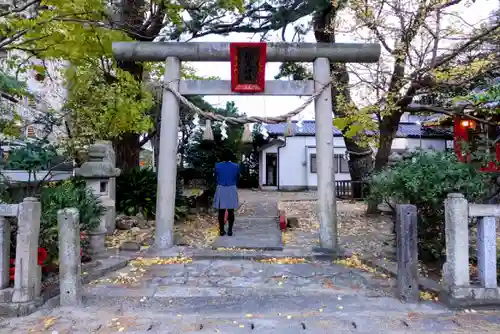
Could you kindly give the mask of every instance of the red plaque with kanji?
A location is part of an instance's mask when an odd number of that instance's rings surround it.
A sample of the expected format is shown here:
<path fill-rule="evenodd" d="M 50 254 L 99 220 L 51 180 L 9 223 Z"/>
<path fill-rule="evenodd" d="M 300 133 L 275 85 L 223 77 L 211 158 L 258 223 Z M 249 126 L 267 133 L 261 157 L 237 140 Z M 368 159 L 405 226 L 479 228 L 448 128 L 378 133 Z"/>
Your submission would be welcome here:
<path fill-rule="evenodd" d="M 233 92 L 244 93 L 252 93 L 263 92 L 265 89 L 265 76 L 266 54 L 267 50 L 266 43 L 260 42 L 249 42 L 247 43 L 230 43 L 230 50 L 231 74 L 231 89 Z"/>

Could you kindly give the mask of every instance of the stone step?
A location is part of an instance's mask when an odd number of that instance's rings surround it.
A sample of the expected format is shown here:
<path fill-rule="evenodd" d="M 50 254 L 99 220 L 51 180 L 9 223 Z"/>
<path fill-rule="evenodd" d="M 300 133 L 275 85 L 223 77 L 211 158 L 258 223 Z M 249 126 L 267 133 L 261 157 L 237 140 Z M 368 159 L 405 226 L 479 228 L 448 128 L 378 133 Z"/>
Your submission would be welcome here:
<path fill-rule="evenodd" d="M 219 248 L 215 247 L 211 250 L 203 249 L 205 250 L 196 251 L 190 254 L 193 260 L 253 260 L 276 259 L 293 259 L 309 261 L 322 260 L 333 260 L 351 255 L 343 251 L 335 253 L 330 251 L 324 251 L 317 249 L 293 248 L 286 246 L 279 250 L 246 249 L 242 248 Z"/>
<path fill-rule="evenodd" d="M 405 314 L 395 313 L 375 314 L 371 313 L 349 314 L 309 312 L 295 314 L 287 313 L 269 315 L 265 314 L 240 314 L 236 315 L 219 314 L 210 316 L 205 314 L 194 316 L 170 313 L 152 314 L 148 312 L 144 312 L 135 317 L 134 321 L 126 320 L 131 318 L 126 314 L 115 319 L 127 323 L 127 333 L 192 333 L 219 333 L 223 334 L 246 333 L 273 334 L 319 334 L 342 333 L 396 334 L 407 333 L 452 333 L 483 332 L 487 327 L 487 332 L 495 332 L 499 327 L 492 321 L 479 323 L 484 319 L 478 319 L 474 324 L 463 324 L 457 320 L 459 318 L 446 314 L 439 314 L 416 317 L 409 317 Z M 101 327 L 91 324 L 96 330 Z"/>
<path fill-rule="evenodd" d="M 429 314 L 442 314 L 450 311 L 440 304 L 431 302 L 415 303 L 403 303 L 391 297 L 371 297 L 355 293 L 311 289 L 297 290 L 287 289 L 270 291 L 265 289 L 258 291 L 242 288 L 236 289 L 190 288 L 170 286 L 162 289 L 101 289 L 97 287 L 90 289 L 86 288 L 83 297 L 85 306 L 108 308 L 117 307 L 124 312 L 137 312 L 143 310 L 147 310 L 152 313 L 163 313 L 174 312 L 185 315 L 201 314 L 206 315 L 214 315 L 222 313 L 229 315 L 244 314 L 257 314 L 266 311 L 266 313 L 282 314 L 315 312 L 319 313 L 328 312 L 346 316 L 352 316 L 365 313 L 375 316 L 383 316 L 389 313 L 403 315 L 410 313 Z"/>
<path fill-rule="evenodd" d="M 498 332 L 499 316 L 481 313 L 464 315 L 438 310 L 421 313 L 384 310 L 350 312 L 326 307 L 321 309 L 306 308 L 299 311 L 287 310 L 260 310 L 256 312 L 230 312 L 220 311 L 193 313 L 180 312 L 174 308 L 159 312 L 154 312 L 147 308 L 123 309 L 121 305 L 113 305 L 108 308 L 103 308 L 99 305 L 89 307 L 57 309 L 39 316 L 38 322 L 33 319 L 12 319 L 7 323 L 0 324 L 3 333 L 47 332 L 47 323 L 51 322 L 48 332 L 67 333 L 114 333 L 118 332 L 131 333 L 160 333 L 164 334 L 193 333 L 219 333 L 226 334 L 245 333 L 274 334 L 292 334 L 367 333 L 374 334 L 391 333 L 475 333 Z"/>

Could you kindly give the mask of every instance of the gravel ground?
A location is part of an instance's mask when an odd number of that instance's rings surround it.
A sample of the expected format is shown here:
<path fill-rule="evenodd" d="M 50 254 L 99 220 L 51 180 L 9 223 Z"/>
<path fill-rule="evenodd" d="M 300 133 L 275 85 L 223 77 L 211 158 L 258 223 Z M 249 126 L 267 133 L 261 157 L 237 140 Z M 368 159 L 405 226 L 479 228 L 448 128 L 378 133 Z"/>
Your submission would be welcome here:
<path fill-rule="evenodd" d="M 339 234 L 339 242 L 344 247 L 364 255 L 371 255 L 381 258 L 393 258 L 395 254 L 394 239 L 392 232 L 393 221 L 391 217 L 387 215 L 367 216 L 365 203 L 361 202 L 341 201 L 337 201 L 337 210 Z M 299 221 L 299 228 L 291 229 L 284 233 L 285 242 L 287 246 L 304 247 L 313 246 L 319 243 L 319 224 L 316 212 L 317 201 L 308 199 L 310 200 L 280 201 L 279 206 L 280 210 L 285 210 L 287 217 L 297 217 Z"/>

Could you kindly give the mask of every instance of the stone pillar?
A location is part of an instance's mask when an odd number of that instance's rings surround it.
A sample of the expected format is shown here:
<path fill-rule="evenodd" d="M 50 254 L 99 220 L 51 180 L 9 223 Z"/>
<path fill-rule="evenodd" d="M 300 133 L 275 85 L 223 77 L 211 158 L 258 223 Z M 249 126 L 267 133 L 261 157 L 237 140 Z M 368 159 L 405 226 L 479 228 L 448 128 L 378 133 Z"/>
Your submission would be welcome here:
<path fill-rule="evenodd" d="M 77 209 L 73 208 L 68 208 L 63 210 L 59 210 L 57 215 L 59 232 L 59 256 L 60 296 L 60 306 L 77 306 L 81 304 L 81 292 L 82 288 L 81 281 L 81 270 L 80 239 L 79 214 Z"/>
<path fill-rule="evenodd" d="M 10 242 L 11 232 L 10 223 L 2 216 L 0 216 L 0 290 L 4 289 L 9 287 L 10 279 L 9 275 L 10 263 Z"/>
<path fill-rule="evenodd" d="M 10 266 L 11 235 L 11 228 L 10 224 L 6 219 L 6 217 L 17 217 L 19 208 L 18 204 L 0 204 L 0 290 L 3 289 L 8 288 L 10 284 L 10 276 L 9 272 Z"/>
<path fill-rule="evenodd" d="M 335 193 L 334 189 L 335 179 L 334 171 L 333 128 L 332 98 L 330 89 L 325 89 L 315 100 L 316 141 L 318 188 L 318 215 L 320 223 L 320 243 L 322 248 L 335 250 L 337 246 L 337 223 Z M 315 91 L 322 89 L 330 80 L 330 64 L 328 58 L 318 58 L 313 62 Z"/>
<path fill-rule="evenodd" d="M 445 226 L 446 248 L 446 267 L 445 274 L 443 278 L 446 289 L 452 288 L 469 286 L 470 281 L 469 270 L 469 233 L 468 224 L 469 220 L 468 207 L 468 202 L 461 193 L 450 193 L 445 201 Z"/>
<path fill-rule="evenodd" d="M 172 247 L 174 242 L 173 233 L 173 227 L 175 212 L 175 202 L 177 171 L 177 165 L 176 163 L 178 139 L 179 107 L 179 102 L 176 96 L 164 87 L 161 114 L 160 149 L 157 172 L 158 179 L 157 194 L 156 222 L 155 239 L 155 248 L 162 249 Z M 167 57 L 164 78 L 164 85 L 176 90 L 179 90 L 179 83 L 181 72 L 181 63 L 178 57 Z"/>
<path fill-rule="evenodd" d="M 16 247 L 15 274 L 15 281 L 12 302 L 30 302 L 35 300 L 38 296 L 36 295 L 40 282 L 36 281 L 40 279 L 39 275 L 38 254 L 38 247 L 40 227 L 41 207 L 41 203 L 35 198 L 26 198 L 19 206 L 18 226 Z"/>
<path fill-rule="evenodd" d="M 482 287 L 496 289 L 497 287 L 497 266 L 496 223 L 496 217 L 478 217 L 477 238 L 477 256 L 480 282 Z"/>
<path fill-rule="evenodd" d="M 88 153 L 89 161 L 83 163 L 81 167 L 76 169 L 75 174 L 86 179 L 88 188 L 97 196 L 100 198 L 105 209 L 100 218 L 100 224 L 94 229 L 88 232 L 89 238 L 89 253 L 94 254 L 98 254 L 105 251 L 105 236 L 107 232 L 107 226 L 114 224 L 113 210 L 114 206 L 114 201 L 109 198 L 109 179 L 119 176 L 120 170 L 114 167 L 111 162 L 105 160 L 106 152 L 109 148 L 107 145 L 98 143 L 91 146 Z"/>
<path fill-rule="evenodd" d="M 419 298 L 418 265 L 418 253 L 417 246 L 418 242 L 417 227 L 417 208 L 413 205 L 397 205 L 396 233 L 397 239 L 397 284 L 396 289 L 397 297 L 408 302 L 418 302 Z"/>

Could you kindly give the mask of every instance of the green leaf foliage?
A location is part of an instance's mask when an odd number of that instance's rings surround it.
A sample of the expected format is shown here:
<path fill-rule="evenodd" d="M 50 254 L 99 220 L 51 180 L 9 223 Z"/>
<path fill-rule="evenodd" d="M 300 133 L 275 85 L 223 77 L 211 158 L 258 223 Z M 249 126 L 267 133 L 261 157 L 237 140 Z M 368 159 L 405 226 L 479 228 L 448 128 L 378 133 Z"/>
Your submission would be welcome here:
<path fill-rule="evenodd" d="M 418 228 L 419 240 L 419 257 L 426 259 L 441 259 L 444 255 L 445 246 L 444 225 L 444 201 L 448 193 L 462 193 L 470 201 L 479 202 L 488 195 L 488 183 L 490 175 L 480 172 L 472 165 L 459 162 L 455 154 L 450 152 L 423 151 L 414 153 L 393 165 L 373 175 L 370 180 L 370 198 L 380 203 L 384 202 L 389 203 L 412 204 L 417 207 L 419 216 Z"/>
<path fill-rule="evenodd" d="M 92 193 L 90 189 L 85 186 L 85 181 L 76 179 L 55 183 L 51 183 L 42 188 L 40 195 L 40 201 L 43 209 L 42 212 L 40 232 L 40 247 L 46 248 L 51 259 L 58 258 L 58 234 L 57 211 L 66 208 L 75 208 L 79 211 L 80 223 L 80 231 L 90 231 L 99 225 L 99 221 L 104 209 L 98 197 Z"/>
<path fill-rule="evenodd" d="M 44 141 L 39 141 L 35 142 L 27 142 L 25 146 L 17 147 L 11 150 L 4 169 L 17 170 L 24 170 L 32 174 L 33 174 L 41 170 L 48 170 L 56 159 L 58 159 L 58 155 L 55 147 Z"/>
<path fill-rule="evenodd" d="M 132 216 L 140 213 L 147 219 L 154 219 L 156 213 L 157 189 L 157 175 L 151 168 L 138 168 L 140 167 L 123 172 L 118 178 L 116 183 L 117 191 L 117 199 L 116 204 L 117 212 Z M 177 190 L 175 202 L 176 210 L 175 219 L 179 219 L 185 214 L 184 205 L 184 197 L 182 193 L 182 184 L 177 181 Z"/>
<path fill-rule="evenodd" d="M 156 210 L 157 180 L 157 175 L 151 168 L 135 168 L 124 172 L 117 178 L 116 187 L 117 198 L 116 202 L 117 208 L 117 212 L 123 213 L 127 215 L 134 215 L 141 213 L 145 218 L 150 219 L 154 218 Z"/>

